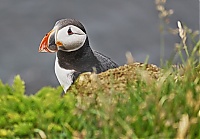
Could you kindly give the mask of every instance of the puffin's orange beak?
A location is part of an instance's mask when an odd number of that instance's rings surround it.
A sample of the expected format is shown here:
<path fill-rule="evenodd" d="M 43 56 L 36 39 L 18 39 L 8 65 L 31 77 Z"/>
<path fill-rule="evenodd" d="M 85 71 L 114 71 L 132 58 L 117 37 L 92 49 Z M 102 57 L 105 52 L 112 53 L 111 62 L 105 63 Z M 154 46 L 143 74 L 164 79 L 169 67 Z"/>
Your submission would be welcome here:
<path fill-rule="evenodd" d="M 56 50 L 52 50 L 48 47 L 50 47 L 49 44 L 50 46 L 49 42 L 50 36 L 53 34 L 54 30 L 52 30 L 44 36 L 40 44 L 38 52 L 47 52 L 52 53 L 57 51 L 57 48 Z"/>

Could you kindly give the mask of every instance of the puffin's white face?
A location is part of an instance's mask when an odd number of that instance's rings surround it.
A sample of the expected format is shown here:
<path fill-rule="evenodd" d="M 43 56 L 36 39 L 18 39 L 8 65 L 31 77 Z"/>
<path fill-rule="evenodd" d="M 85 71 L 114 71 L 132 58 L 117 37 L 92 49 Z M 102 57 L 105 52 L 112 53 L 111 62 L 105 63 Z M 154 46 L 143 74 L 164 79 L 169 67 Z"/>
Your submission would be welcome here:
<path fill-rule="evenodd" d="M 82 47 L 84 44 L 86 40 L 86 36 L 87 37 L 85 33 L 79 28 L 73 25 L 69 25 L 65 27 L 64 27 L 57 31 L 56 30 L 55 37 L 55 42 L 58 47 L 58 50 L 61 50 L 69 52 L 74 51 Z M 56 26 L 55 27 L 56 29 Z"/>
<path fill-rule="evenodd" d="M 58 51 L 59 50 L 69 52 L 77 50 L 83 46 L 87 38 L 84 27 L 83 26 L 80 22 L 72 19 L 62 19 L 58 21 L 57 21 L 53 29 L 44 36 L 40 44 L 38 52 L 48 52 L 53 53 Z M 80 27 L 80 28 L 78 27 L 79 25 Z M 73 25 L 74 24 L 76 25 Z"/>

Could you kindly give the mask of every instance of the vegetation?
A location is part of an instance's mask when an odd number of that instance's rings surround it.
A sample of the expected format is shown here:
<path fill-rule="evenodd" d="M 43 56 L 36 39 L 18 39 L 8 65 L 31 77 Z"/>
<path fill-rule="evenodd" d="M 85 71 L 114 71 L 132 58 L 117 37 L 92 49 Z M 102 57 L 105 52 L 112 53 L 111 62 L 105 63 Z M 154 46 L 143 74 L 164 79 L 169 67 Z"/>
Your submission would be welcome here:
<path fill-rule="evenodd" d="M 63 97 L 59 97 L 62 91 L 61 87 L 56 88 L 46 87 L 43 88 L 34 95 L 28 96 L 24 95 L 25 91 L 24 83 L 19 76 L 15 77 L 14 82 L 12 86 L 0 82 L 0 104 L 1 108 L 0 113 L 0 137 L 5 138 L 26 138 L 75 138 L 73 137 L 82 138 L 168 138 L 177 137 L 200 138 L 200 134 L 199 130 L 200 126 L 200 68 L 199 61 L 191 55 L 184 63 L 184 68 L 175 68 L 172 70 L 171 66 L 162 71 L 163 74 L 157 79 L 149 78 L 149 75 L 141 76 L 141 74 L 137 80 L 127 82 L 123 90 L 120 91 L 112 87 L 106 91 L 101 87 L 93 92 L 90 89 L 90 94 L 84 93 L 79 93 L 77 90 L 78 83 L 76 82 L 68 93 Z M 200 41 L 194 48 L 193 55 L 199 53 Z M 113 85 L 115 81 L 113 80 Z"/>
<path fill-rule="evenodd" d="M 176 44 L 177 52 L 182 61 L 182 65 L 174 66 L 171 65 L 172 61 L 167 61 L 162 70 L 154 67 L 157 70 L 151 74 L 153 70 L 148 70 L 149 65 L 145 64 L 140 68 L 136 67 L 128 71 L 135 71 L 133 79 L 130 74 L 124 74 L 127 70 L 122 70 L 117 77 L 123 77 L 123 85 L 121 79 L 119 83 L 115 76 L 116 71 L 103 73 L 98 75 L 92 74 L 82 75 L 69 90 L 65 96 L 61 97 L 62 89 L 61 87 L 54 88 L 50 87 L 45 87 L 35 94 L 30 96 L 24 95 L 25 91 L 25 83 L 21 80 L 19 75 L 16 76 L 12 86 L 0 82 L 0 138 L 104 138 L 108 139 L 113 138 L 176 138 L 200 138 L 200 49 L 200 42 L 194 42 L 195 33 L 190 31 L 186 26 L 182 27 L 181 23 L 179 23 L 179 34 L 182 40 L 180 44 Z M 186 44 L 187 32 L 191 43 L 189 48 Z M 183 53 L 186 53 L 186 58 L 184 58 Z M 109 74 L 109 79 L 105 77 Z M 95 86 L 93 83 L 93 78 L 95 81 Z M 109 80 L 109 84 L 104 82 Z M 85 82 L 90 85 L 86 86 Z M 131 65 L 126 67 L 130 68 Z M 82 82 L 84 77 L 84 82 Z"/>

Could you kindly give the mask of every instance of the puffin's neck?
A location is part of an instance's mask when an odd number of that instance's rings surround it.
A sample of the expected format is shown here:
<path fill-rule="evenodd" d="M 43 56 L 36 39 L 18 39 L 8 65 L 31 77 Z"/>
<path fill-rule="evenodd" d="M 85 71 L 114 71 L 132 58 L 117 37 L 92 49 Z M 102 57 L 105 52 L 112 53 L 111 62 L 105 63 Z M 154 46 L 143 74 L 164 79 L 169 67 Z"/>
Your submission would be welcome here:
<path fill-rule="evenodd" d="M 92 67 L 94 67 L 97 62 L 98 64 L 98 61 L 96 57 L 95 57 L 91 48 L 90 49 L 88 38 L 87 38 L 83 46 L 79 49 L 75 51 L 68 52 L 60 50 L 57 53 L 58 63 L 60 66 L 61 67 L 67 69 L 72 69 L 78 71 L 87 71 L 90 66 L 92 71 Z"/>

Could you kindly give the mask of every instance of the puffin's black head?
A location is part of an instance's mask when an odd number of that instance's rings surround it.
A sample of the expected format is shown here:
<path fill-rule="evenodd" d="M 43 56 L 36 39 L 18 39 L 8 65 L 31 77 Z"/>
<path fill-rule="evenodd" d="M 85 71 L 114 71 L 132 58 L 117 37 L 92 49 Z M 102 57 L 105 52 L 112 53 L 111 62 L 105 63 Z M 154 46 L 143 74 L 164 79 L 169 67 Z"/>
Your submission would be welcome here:
<path fill-rule="evenodd" d="M 87 40 L 88 42 L 86 31 L 83 25 L 78 21 L 74 19 L 62 19 L 58 21 L 57 21 L 55 25 L 52 30 L 48 33 L 46 35 L 43 39 L 41 43 L 39 48 L 39 52 L 55 52 L 59 50 L 65 51 L 69 52 L 77 50 L 82 47 L 85 43 Z"/>

